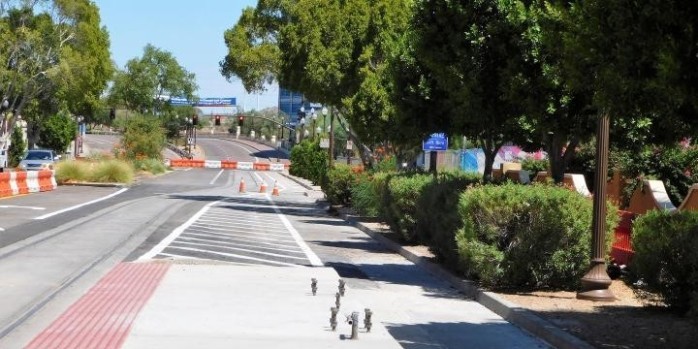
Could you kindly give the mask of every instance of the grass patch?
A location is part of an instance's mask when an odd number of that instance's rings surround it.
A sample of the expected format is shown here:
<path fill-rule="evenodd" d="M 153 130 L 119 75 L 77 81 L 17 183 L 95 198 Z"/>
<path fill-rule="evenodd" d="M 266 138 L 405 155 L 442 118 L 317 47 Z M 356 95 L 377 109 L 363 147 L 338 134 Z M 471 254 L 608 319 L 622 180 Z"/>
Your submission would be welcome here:
<path fill-rule="evenodd" d="M 94 182 L 99 183 L 120 183 L 129 184 L 134 181 L 136 171 L 132 165 L 126 161 L 109 159 L 110 160 L 86 161 L 65 161 L 59 162 L 56 166 L 56 179 L 58 183 Z"/>

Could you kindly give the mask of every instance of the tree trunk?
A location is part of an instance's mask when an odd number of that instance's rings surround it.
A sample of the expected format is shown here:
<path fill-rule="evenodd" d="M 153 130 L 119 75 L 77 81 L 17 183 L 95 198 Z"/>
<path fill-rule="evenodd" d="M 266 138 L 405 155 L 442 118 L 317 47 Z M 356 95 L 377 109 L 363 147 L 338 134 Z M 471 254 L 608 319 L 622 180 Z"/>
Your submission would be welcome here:
<path fill-rule="evenodd" d="M 566 139 L 565 135 L 553 134 L 550 138 L 547 151 L 548 151 L 550 170 L 550 175 L 554 182 L 555 183 L 562 183 L 564 179 L 565 170 L 574 156 L 579 140 L 576 136 L 572 138 L 563 152 L 563 143 Z"/>
<path fill-rule="evenodd" d="M 485 155 L 485 163 L 483 177 L 483 182 L 487 183 L 492 181 L 492 176 L 493 164 L 496 157 L 497 153 L 501 147 L 501 145 L 495 145 L 496 142 L 491 140 L 483 140 L 483 151 Z"/>

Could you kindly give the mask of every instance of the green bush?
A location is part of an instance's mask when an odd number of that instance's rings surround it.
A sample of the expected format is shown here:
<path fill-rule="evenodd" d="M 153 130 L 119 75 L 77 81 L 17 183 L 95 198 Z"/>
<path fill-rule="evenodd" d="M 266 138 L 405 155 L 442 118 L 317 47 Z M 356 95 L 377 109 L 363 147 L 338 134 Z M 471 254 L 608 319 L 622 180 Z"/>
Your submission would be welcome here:
<path fill-rule="evenodd" d="M 541 159 L 539 160 L 531 158 L 523 159 L 521 163 L 522 169 L 528 171 L 530 176 L 530 181 L 536 176 L 538 172 L 547 171 L 549 164 L 549 159 Z"/>
<path fill-rule="evenodd" d="M 422 193 L 422 191 L 433 179 L 432 175 L 420 174 L 399 174 L 391 177 L 387 183 L 387 192 L 383 196 L 382 201 L 386 209 L 383 213 L 386 217 L 382 217 L 390 227 L 392 231 L 398 233 L 404 241 L 410 243 L 417 242 L 416 213 L 418 209 L 417 202 Z"/>
<path fill-rule="evenodd" d="M 592 201 L 568 189 L 553 186 L 537 185 L 527 186 L 510 183 L 498 186 L 489 185 L 473 188 L 464 192 L 461 196 L 458 209 L 463 221 L 463 228 L 458 231 L 456 237 L 462 270 L 469 276 L 478 279 L 486 286 L 522 286 L 536 288 L 546 287 L 572 289 L 578 286 L 580 279 L 589 267 L 592 217 Z M 618 219 L 616 208 L 609 204 L 607 219 L 607 244 L 609 248 Z"/>
<path fill-rule="evenodd" d="M 393 172 L 397 170 L 397 160 L 395 156 L 390 156 L 385 158 L 384 158 L 377 162 L 374 166 L 372 170 L 377 173 L 378 172 Z"/>
<path fill-rule="evenodd" d="M 330 169 L 327 174 L 327 179 L 323 185 L 323 190 L 330 204 L 335 205 L 340 205 L 349 206 L 351 202 L 351 189 L 357 181 L 357 175 L 352 170 L 350 166 L 342 164 L 335 164 L 334 168 Z"/>
<path fill-rule="evenodd" d="M 679 212 L 670 212 L 662 210 L 653 210 L 641 216 L 633 223 L 633 245 L 635 254 L 629 267 L 635 276 L 643 281 L 649 291 L 659 293 L 667 305 L 682 312 L 691 311 L 693 316 L 698 316 L 698 212 L 683 211 Z"/>
<path fill-rule="evenodd" d="M 118 152 L 117 157 L 129 160 L 158 159 L 162 159 L 162 151 L 165 145 L 165 133 L 160 120 L 154 117 L 140 116 L 134 116 L 125 121 L 124 130 L 121 141 L 121 148 Z"/>
<path fill-rule="evenodd" d="M 166 173 L 167 169 L 163 162 L 157 159 L 147 159 L 143 160 L 133 160 L 133 166 L 136 171 L 141 171 L 148 172 L 152 174 L 157 174 Z"/>
<path fill-rule="evenodd" d="M 291 166 L 289 172 L 292 175 L 310 180 L 317 185 L 322 185 L 324 179 L 327 171 L 328 153 L 319 146 L 319 140 L 306 139 L 292 148 L 290 155 Z"/>
<path fill-rule="evenodd" d="M 92 182 L 107 183 L 131 183 L 136 175 L 132 165 L 126 162 L 118 160 L 109 160 L 93 164 L 87 180 Z"/>
<path fill-rule="evenodd" d="M 359 214 L 370 217 L 378 217 L 384 220 L 387 213 L 382 204 L 383 200 L 382 198 L 387 195 L 387 184 L 391 174 L 384 172 L 377 172 L 370 174 L 362 173 L 357 179 L 356 184 L 351 188 L 352 196 L 352 208 Z"/>
<path fill-rule="evenodd" d="M 431 182 L 423 189 L 422 194 L 417 203 L 418 209 L 415 217 L 419 240 L 428 243 L 430 249 L 436 256 L 447 264 L 453 265 L 457 264 L 458 256 L 455 236 L 458 229 L 462 227 L 462 221 L 457 209 L 461 193 L 469 186 L 481 182 L 482 176 L 476 173 L 454 172 L 444 172 L 439 174 L 435 180 Z"/>
<path fill-rule="evenodd" d="M 75 182 L 86 181 L 88 177 L 90 170 L 90 163 L 81 161 L 61 161 L 56 164 L 55 178 L 58 183 L 64 183 L 73 181 Z"/>

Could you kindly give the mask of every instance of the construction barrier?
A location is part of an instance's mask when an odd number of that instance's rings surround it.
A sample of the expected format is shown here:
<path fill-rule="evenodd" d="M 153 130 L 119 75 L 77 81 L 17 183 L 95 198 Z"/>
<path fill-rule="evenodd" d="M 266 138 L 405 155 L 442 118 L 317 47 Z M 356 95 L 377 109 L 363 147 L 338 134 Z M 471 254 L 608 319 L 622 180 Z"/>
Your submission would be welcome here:
<path fill-rule="evenodd" d="M 254 169 L 253 164 L 252 162 L 238 162 L 237 167 L 237 169 L 242 170 L 252 170 Z"/>
<path fill-rule="evenodd" d="M 226 169 L 239 170 L 273 171 L 282 171 L 290 169 L 290 165 L 282 163 L 242 162 L 227 160 L 218 161 L 214 160 L 188 159 L 168 159 L 164 161 L 171 167 L 198 168 Z"/>
<path fill-rule="evenodd" d="M 27 194 L 30 192 L 37 192 L 38 187 L 38 183 L 33 178 L 30 180 L 27 172 L 13 172 L 12 175 L 16 187 L 12 189 L 14 189 L 14 195 L 21 194 Z"/>
<path fill-rule="evenodd" d="M 254 170 L 263 171 L 268 171 L 270 168 L 270 164 L 268 163 L 254 163 L 253 166 Z"/>
<path fill-rule="evenodd" d="M 53 171 L 45 170 L 47 171 L 30 171 L 28 172 L 20 171 L 0 173 L 0 197 L 5 197 L 53 190 L 57 188 L 57 184 Z"/>
<path fill-rule="evenodd" d="M 222 162 L 220 161 L 209 160 L 205 160 L 204 165 L 205 168 L 212 168 L 217 169 L 222 167 Z"/>
<path fill-rule="evenodd" d="M 14 195 L 13 193 L 13 189 L 11 185 L 12 181 L 11 180 L 11 174 L 13 173 L 7 172 L 3 172 L 5 173 L 0 173 L 0 197 L 6 197 Z"/>
<path fill-rule="evenodd" d="M 619 210 L 618 213 L 620 217 L 619 223 L 614 232 L 615 238 L 612 246 L 610 255 L 614 262 L 620 265 L 628 265 L 634 254 L 631 242 L 632 234 L 632 227 L 633 221 L 636 215 L 632 212 L 628 211 Z"/>
<path fill-rule="evenodd" d="M 236 169 L 237 167 L 237 161 L 233 161 L 223 160 L 225 161 L 221 161 L 221 168 L 226 169 Z"/>
<path fill-rule="evenodd" d="M 35 174 L 38 176 L 39 191 L 44 192 L 53 190 L 57 188 L 57 184 L 55 180 L 55 177 L 52 171 L 40 171 Z"/>

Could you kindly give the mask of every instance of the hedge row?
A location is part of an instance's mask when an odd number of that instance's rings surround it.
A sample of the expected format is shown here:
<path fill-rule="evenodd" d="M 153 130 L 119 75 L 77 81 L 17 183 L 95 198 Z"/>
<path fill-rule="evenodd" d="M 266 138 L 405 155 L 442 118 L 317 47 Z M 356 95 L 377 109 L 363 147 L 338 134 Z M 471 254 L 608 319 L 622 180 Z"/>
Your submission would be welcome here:
<path fill-rule="evenodd" d="M 481 185 L 479 175 L 460 173 L 442 173 L 436 176 L 417 173 L 380 172 L 355 174 L 349 167 L 338 164 L 328 175 L 325 192 L 331 204 L 351 205 L 360 215 L 373 216 L 386 223 L 407 243 L 420 243 L 428 245 L 433 253 L 444 263 L 487 286 L 527 286 L 535 288 L 575 288 L 589 264 L 592 215 L 592 202 L 573 191 L 560 187 L 539 185 L 529 186 L 508 183 L 501 185 Z M 617 220 L 616 210 L 611 206 L 607 219 L 609 248 Z"/>

